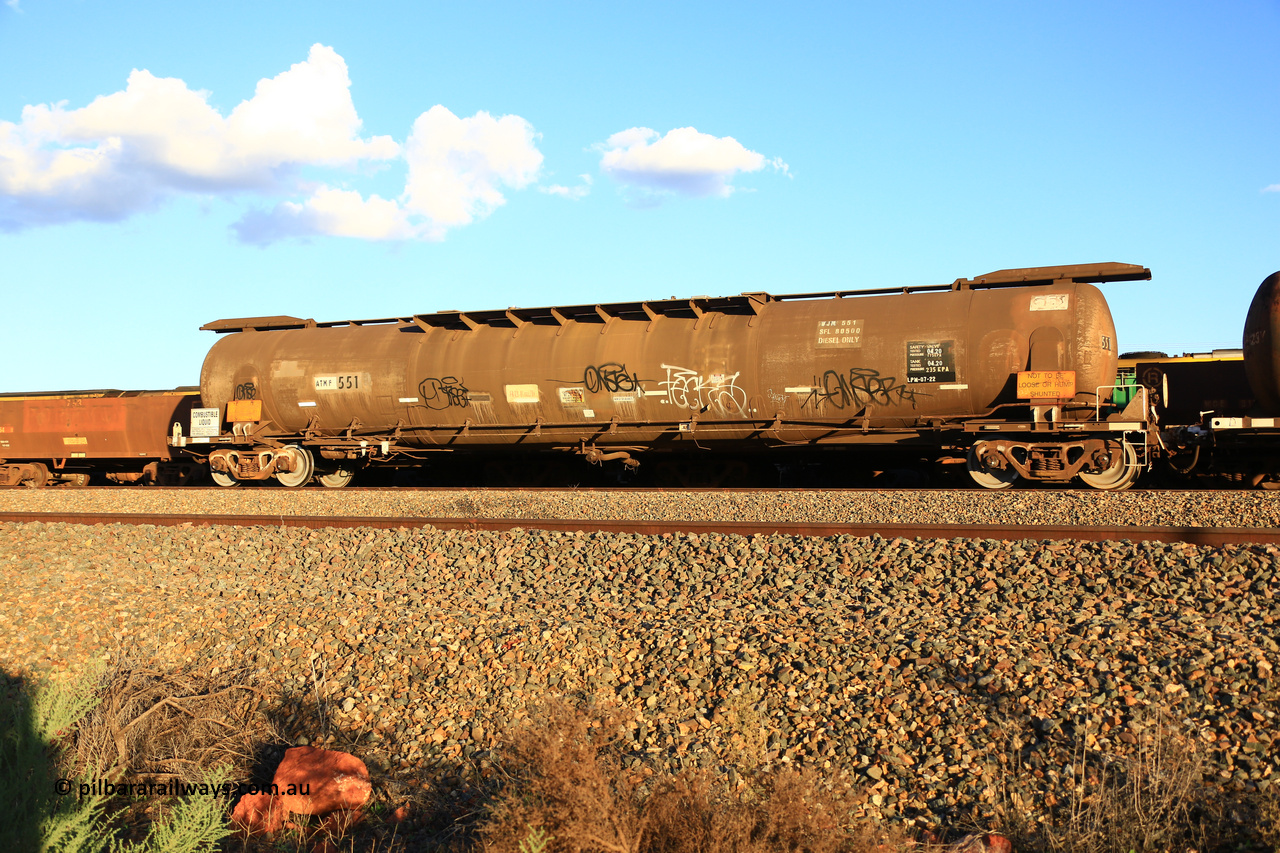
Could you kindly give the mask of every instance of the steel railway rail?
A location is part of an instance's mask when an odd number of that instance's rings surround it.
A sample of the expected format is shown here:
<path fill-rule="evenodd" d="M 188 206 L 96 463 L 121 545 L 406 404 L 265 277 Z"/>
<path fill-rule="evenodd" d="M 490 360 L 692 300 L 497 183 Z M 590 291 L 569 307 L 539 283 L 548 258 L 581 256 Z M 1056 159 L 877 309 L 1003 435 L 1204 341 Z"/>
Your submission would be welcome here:
<path fill-rule="evenodd" d="M 957 481 L 898 486 L 879 484 L 859 485 L 739 486 L 699 486 L 639 485 L 611 483 L 579 485 L 461 485 L 350 486 L 338 491 L 311 484 L 303 489 L 291 489 L 267 482 L 247 484 L 234 489 L 213 485 L 145 485 L 91 484 L 86 486 L 62 485 L 52 487 L 49 491 L 59 494 L 106 494 L 117 496 L 133 493 L 152 494 L 175 489 L 185 494 L 199 493 L 234 494 L 261 490 L 281 494 L 304 494 L 315 493 L 336 495 L 438 493 L 493 493 L 516 492 L 547 493 L 570 491 L 581 493 L 606 492 L 629 492 L 641 494 L 676 494 L 699 493 L 757 494 L 796 492 L 834 492 L 883 493 L 961 491 L 980 496 L 991 492 L 966 482 Z M 1280 484 L 1267 484 L 1254 488 L 1227 482 L 1210 486 L 1189 482 L 1185 483 L 1154 482 L 1138 484 L 1125 491 L 1129 493 L 1161 494 L 1165 493 L 1250 492 L 1280 491 Z M 1097 494 L 1096 490 L 1040 484 L 1028 484 L 1019 488 L 1018 493 L 1045 492 L 1057 495 L 1075 494 L 1087 497 Z M 0 493 L 29 491 L 29 486 L 0 484 Z"/>
<path fill-rule="evenodd" d="M 309 529 L 332 528 L 373 528 L 384 529 L 433 527 L 438 529 L 499 531 L 517 529 L 532 529 L 571 532 L 631 533 L 644 535 L 693 534 L 783 535 L 825 537 L 844 535 L 866 537 L 876 535 L 886 538 L 1033 540 L 1178 542 L 1213 547 L 1234 544 L 1280 544 L 1280 528 L 1263 528 L 922 524 L 857 524 L 717 521 L 659 521 L 429 517 L 375 517 L 247 515 L 12 512 L 0 514 L 0 523 L 61 523 L 91 525 L 117 524 L 175 526 L 295 527 Z"/>

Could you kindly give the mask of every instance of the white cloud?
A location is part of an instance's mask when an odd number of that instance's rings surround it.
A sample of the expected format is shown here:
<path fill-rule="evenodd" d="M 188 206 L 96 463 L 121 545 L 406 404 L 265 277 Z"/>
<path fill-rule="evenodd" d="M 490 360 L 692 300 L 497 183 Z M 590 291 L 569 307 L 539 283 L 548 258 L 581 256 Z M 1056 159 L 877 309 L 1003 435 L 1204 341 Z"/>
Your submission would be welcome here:
<path fill-rule="evenodd" d="M 1266 187 L 1261 192 L 1280 192 L 1280 184 L 1274 184 Z"/>
<path fill-rule="evenodd" d="M 255 211 L 244 216 L 232 226 L 242 241 L 265 245 L 280 239 L 325 235 L 379 241 L 424 239 L 443 240 L 443 230 L 427 224 L 411 222 L 407 213 L 397 202 L 374 195 L 366 200 L 358 192 L 322 187 L 303 203 L 283 202 L 268 212 Z"/>
<path fill-rule="evenodd" d="M 242 241 L 264 244 L 288 237 L 318 235 L 353 237 L 370 240 L 443 240 L 449 228 L 465 225 L 484 217 L 507 201 L 500 188 L 522 189 L 536 179 L 543 157 L 534 144 L 537 134 L 526 120 L 513 114 L 496 119 L 484 111 L 461 119 L 439 104 L 418 117 L 403 150 L 409 173 L 403 194 L 395 201 L 372 196 L 367 202 L 357 192 L 322 188 L 304 203 L 283 202 L 269 212 L 250 212 L 233 226 Z"/>
<path fill-rule="evenodd" d="M 332 48 L 316 44 L 305 61 L 272 78 L 260 80 L 253 95 L 224 116 L 209 103 L 209 92 L 192 90 L 184 81 L 134 70 L 124 90 L 98 98 L 85 107 L 69 111 L 64 104 L 27 106 L 19 123 L 0 121 L 0 231 L 77 220 L 114 221 L 156 207 L 177 193 L 238 195 L 249 191 L 274 201 L 269 211 L 249 211 L 232 227 L 243 241 L 261 243 L 292 236 L 329 235 L 373 240 L 442 239 L 446 230 L 482 218 L 505 203 L 504 188 L 523 188 L 535 180 L 542 161 L 532 126 L 520 116 L 493 117 L 484 111 L 463 119 L 438 105 L 419 116 L 403 148 L 389 136 L 362 137 L 345 61 Z M 299 176 L 302 168 L 350 168 L 362 162 L 405 160 L 409 179 L 399 200 L 323 185 L 304 200 L 289 197 L 307 191 Z"/>
<path fill-rule="evenodd" d="M 519 116 L 509 115 L 496 119 L 483 110 L 470 118 L 459 118 L 442 105 L 436 105 L 416 120 L 405 147 L 410 171 L 403 201 L 407 209 L 445 227 L 467 224 L 477 217 L 484 217 L 506 202 L 499 186 L 521 189 L 535 180 L 543 158 L 534 143 L 537 135 L 530 124 Z"/>
<path fill-rule="evenodd" d="M 591 175 L 583 173 L 580 177 L 583 183 L 575 187 L 555 184 L 544 187 L 539 187 L 539 191 L 549 195 L 553 195 L 577 201 L 590 194 L 593 183 Z"/>
<path fill-rule="evenodd" d="M 764 155 L 747 149 L 731 137 L 716 137 L 688 127 L 671 130 L 664 136 L 649 128 L 636 127 L 616 133 L 602 147 L 601 169 L 620 183 L 658 192 L 670 192 L 699 197 L 712 196 L 727 197 L 735 190 L 731 182 L 740 172 L 755 172 L 768 165 L 785 173 L 789 168 L 780 158 L 766 159 Z"/>
<path fill-rule="evenodd" d="M 361 124 L 350 97 L 346 63 L 330 48 L 315 44 L 306 60 L 273 78 L 259 81 L 254 97 L 241 103 L 225 118 L 208 103 L 209 92 L 191 90 L 181 79 L 156 77 L 146 70 L 133 70 L 123 91 L 100 97 L 82 109 L 68 110 L 61 104 L 24 107 L 21 123 L 0 122 L 0 227 L 13 228 L 77 219 L 116 220 L 153 206 L 175 192 L 225 192 L 278 189 L 281 179 L 305 165 L 350 166 L 362 160 L 384 160 L 398 156 L 399 146 L 389 137 L 359 138 Z"/>
<path fill-rule="evenodd" d="M 361 124 L 351 99 L 346 64 L 331 48 L 314 45 L 307 60 L 272 79 L 260 80 L 253 98 L 239 104 L 225 119 L 207 103 L 208 92 L 192 92 L 181 80 L 156 78 L 146 71 L 133 71 L 125 91 L 98 98 L 86 108 L 68 113 L 57 110 L 46 118 L 62 141 L 122 140 L 138 160 L 179 186 L 188 181 L 216 188 L 266 186 L 274 182 L 276 169 L 304 164 L 349 165 L 363 159 L 386 160 L 399 154 L 396 143 L 385 136 L 366 141 L 358 137 Z"/>

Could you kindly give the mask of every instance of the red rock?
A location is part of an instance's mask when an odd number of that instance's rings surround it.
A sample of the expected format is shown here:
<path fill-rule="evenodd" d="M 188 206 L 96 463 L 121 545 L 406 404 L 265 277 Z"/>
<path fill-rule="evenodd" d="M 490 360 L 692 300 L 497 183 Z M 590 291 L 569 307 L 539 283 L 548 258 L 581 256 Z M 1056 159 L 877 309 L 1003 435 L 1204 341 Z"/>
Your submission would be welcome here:
<path fill-rule="evenodd" d="M 307 746 L 288 749 L 273 779 L 279 792 L 278 796 L 285 810 L 292 813 L 314 815 L 327 815 L 338 810 L 359 808 L 365 804 L 372 794 L 367 768 L 363 761 L 347 753 Z M 309 793 L 286 794 L 291 786 Z"/>
<path fill-rule="evenodd" d="M 274 832 L 285 826 L 295 827 L 294 822 L 286 822 L 286 815 L 316 815 L 324 818 L 320 829 L 327 835 L 340 835 L 363 818 L 362 807 L 372 795 L 367 768 L 363 761 L 347 753 L 306 746 L 288 749 L 273 778 L 278 794 L 259 793 L 243 795 L 232 811 L 232 820 L 245 835 L 260 835 Z"/>

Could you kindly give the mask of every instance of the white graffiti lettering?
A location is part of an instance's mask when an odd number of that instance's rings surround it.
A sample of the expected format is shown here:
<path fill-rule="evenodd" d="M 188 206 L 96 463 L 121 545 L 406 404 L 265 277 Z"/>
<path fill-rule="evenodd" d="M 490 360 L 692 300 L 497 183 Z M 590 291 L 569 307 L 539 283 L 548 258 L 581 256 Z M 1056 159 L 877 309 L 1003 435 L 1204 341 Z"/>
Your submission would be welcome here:
<path fill-rule="evenodd" d="M 747 394 L 735 384 L 740 373 L 703 375 L 689 368 L 663 364 L 662 368 L 666 371 L 666 379 L 660 383 L 667 393 L 667 402 L 679 407 L 719 416 L 746 417 Z"/>

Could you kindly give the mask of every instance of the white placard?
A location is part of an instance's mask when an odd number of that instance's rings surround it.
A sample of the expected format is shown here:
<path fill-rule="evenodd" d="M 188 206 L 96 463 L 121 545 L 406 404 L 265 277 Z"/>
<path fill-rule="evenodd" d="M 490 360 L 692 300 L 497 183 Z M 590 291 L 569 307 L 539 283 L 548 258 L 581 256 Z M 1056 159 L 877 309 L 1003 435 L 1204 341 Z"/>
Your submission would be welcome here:
<path fill-rule="evenodd" d="M 193 408 L 191 412 L 190 435 L 194 437 L 211 437 L 218 436 L 220 432 L 221 412 L 220 408 Z"/>
<path fill-rule="evenodd" d="M 518 385 L 505 385 L 504 387 L 506 398 L 508 403 L 523 403 L 523 404 L 540 402 L 539 387 L 535 384 L 522 384 Z"/>

